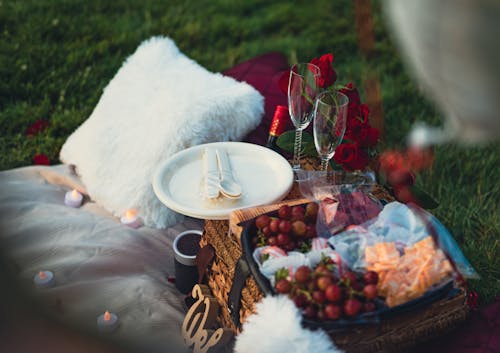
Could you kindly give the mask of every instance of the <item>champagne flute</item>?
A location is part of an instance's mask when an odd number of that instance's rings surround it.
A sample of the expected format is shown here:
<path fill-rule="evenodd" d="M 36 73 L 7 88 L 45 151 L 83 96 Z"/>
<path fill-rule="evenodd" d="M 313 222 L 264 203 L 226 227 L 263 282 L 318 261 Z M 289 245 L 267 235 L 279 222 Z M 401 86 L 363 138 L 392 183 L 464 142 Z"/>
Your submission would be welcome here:
<path fill-rule="evenodd" d="M 316 65 L 308 63 L 299 63 L 292 66 L 290 73 L 288 89 L 288 103 L 290 116 L 296 130 L 294 146 L 294 152 L 292 166 L 294 171 L 300 170 L 300 158 L 302 139 L 302 132 L 310 123 L 313 117 L 314 103 L 316 97 L 320 90 L 318 83 L 320 75 L 320 70 Z"/>
<path fill-rule="evenodd" d="M 345 132 L 348 106 L 349 101 L 347 96 L 340 92 L 324 92 L 319 95 L 316 101 L 314 110 L 313 135 L 316 149 L 321 159 L 321 170 L 326 171 L 328 167 L 329 160 L 334 156 L 335 150 L 342 140 Z"/>

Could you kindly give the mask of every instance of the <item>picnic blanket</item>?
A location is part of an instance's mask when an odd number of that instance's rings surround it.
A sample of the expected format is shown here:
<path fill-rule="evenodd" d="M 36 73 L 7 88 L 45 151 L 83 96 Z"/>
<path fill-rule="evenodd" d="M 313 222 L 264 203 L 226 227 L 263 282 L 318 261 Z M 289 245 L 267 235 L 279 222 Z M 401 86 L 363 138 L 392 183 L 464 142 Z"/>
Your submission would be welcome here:
<path fill-rule="evenodd" d="M 40 301 L 40 306 L 47 308 L 50 315 L 73 327 L 97 333 L 96 318 L 106 310 L 118 313 L 121 325 L 114 338 L 149 351 L 162 351 L 179 340 L 179 333 L 186 309 L 182 296 L 168 279 L 174 275 L 172 243 L 177 234 L 188 229 L 203 229 L 203 221 L 188 218 L 172 227 L 160 230 L 147 227 L 135 229 L 126 226 L 95 203 L 88 200 L 78 209 L 64 206 L 64 194 L 75 187 L 84 191 L 84 187 L 65 164 L 51 167 L 35 166 L 0 172 L 0 200 L 1 248 L 24 289 Z M 41 270 L 54 271 L 56 284 L 53 288 L 37 290 L 32 279 Z"/>

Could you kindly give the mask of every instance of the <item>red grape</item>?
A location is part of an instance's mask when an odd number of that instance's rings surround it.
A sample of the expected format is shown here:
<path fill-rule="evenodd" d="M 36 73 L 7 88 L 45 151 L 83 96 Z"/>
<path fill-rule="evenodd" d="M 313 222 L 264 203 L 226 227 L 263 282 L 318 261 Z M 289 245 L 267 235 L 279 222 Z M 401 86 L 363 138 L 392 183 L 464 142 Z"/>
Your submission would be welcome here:
<path fill-rule="evenodd" d="M 342 293 L 342 289 L 336 284 L 331 284 L 326 288 L 325 293 L 326 297 L 328 301 L 333 302 L 339 302 L 342 298 L 343 297 Z"/>
<path fill-rule="evenodd" d="M 323 321 L 327 318 L 324 310 L 320 308 L 320 310 L 319 308 L 316 314 L 316 316 L 319 321 Z"/>
<path fill-rule="evenodd" d="M 352 317 L 357 315 L 360 311 L 362 307 L 362 303 L 358 300 L 354 298 L 353 298 L 346 300 L 344 303 L 343 310 L 346 315 Z"/>
<path fill-rule="evenodd" d="M 281 294 L 285 294 L 289 293 L 292 287 L 291 283 L 286 279 L 282 278 L 283 279 L 278 280 L 275 285 L 276 291 Z"/>
<path fill-rule="evenodd" d="M 280 207 L 278 211 L 279 217 L 282 219 L 289 219 L 291 215 L 291 207 L 288 205 L 284 205 Z"/>
<path fill-rule="evenodd" d="M 268 245 L 273 246 L 279 245 L 278 244 L 277 237 L 275 236 L 270 236 L 267 241 Z"/>
<path fill-rule="evenodd" d="M 338 305 L 332 304 L 330 303 L 325 306 L 324 311 L 327 318 L 331 320 L 336 320 L 340 318 L 342 314 L 342 309 Z"/>
<path fill-rule="evenodd" d="M 302 294 L 296 295 L 298 296 L 293 297 L 293 301 L 294 301 L 296 307 L 300 308 L 304 307 L 307 303 L 307 298 Z"/>
<path fill-rule="evenodd" d="M 368 300 L 371 300 L 376 298 L 378 294 L 377 287 L 375 284 L 367 284 L 363 289 L 363 293 Z"/>
<path fill-rule="evenodd" d="M 325 264 L 321 263 L 315 268 L 315 270 L 314 271 L 316 275 L 321 276 L 330 276 L 332 273 L 327 267 Z"/>
<path fill-rule="evenodd" d="M 311 304 L 304 309 L 303 314 L 306 318 L 310 319 L 314 319 L 316 316 L 317 315 L 316 310 Z"/>
<path fill-rule="evenodd" d="M 269 216 L 264 214 L 257 217 L 255 221 L 255 224 L 258 229 L 262 229 L 268 225 L 270 221 L 271 220 Z"/>
<path fill-rule="evenodd" d="M 279 231 L 282 233 L 289 233 L 292 228 L 292 225 L 290 221 L 286 220 L 281 220 L 279 224 Z"/>
<path fill-rule="evenodd" d="M 291 225 L 291 230 L 294 235 L 298 237 L 302 237 L 305 236 L 307 228 L 306 224 L 302 221 L 294 221 Z"/>
<path fill-rule="evenodd" d="M 378 276 L 377 272 L 373 271 L 366 271 L 363 276 L 363 280 L 365 284 L 377 284 L 378 282 Z"/>
<path fill-rule="evenodd" d="M 311 276 L 311 269 L 307 266 L 303 265 L 303 266 L 298 267 L 295 273 L 295 278 L 296 282 L 300 283 L 305 284 L 310 280 Z"/>
<path fill-rule="evenodd" d="M 326 299 L 325 293 L 323 291 L 319 290 L 315 290 L 312 294 L 312 298 L 315 303 L 320 304 L 324 303 Z"/>
<path fill-rule="evenodd" d="M 269 226 L 265 226 L 262 230 L 263 235 L 267 237 L 271 236 L 272 232 Z"/>
<path fill-rule="evenodd" d="M 315 281 L 314 280 L 310 280 L 307 284 L 306 287 L 307 291 L 309 291 L 311 293 L 318 289 L 318 288 Z"/>
<path fill-rule="evenodd" d="M 302 206 L 293 206 L 291 210 L 291 219 L 294 220 L 298 220 L 303 221 L 304 219 L 305 212 Z"/>
<path fill-rule="evenodd" d="M 341 275 L 341 280 L 345 282 L 346 285 L 351 285 L 356 282 L 357 282 L 357 277 L 355 273 L 351 271 L 347 271 Z"/>
<path fill-rule="evenodd" d="M 277 236 L 277 241 L 278 245 L 282 245 L 283 246 L 289 243 L 290 239 L 289 235 L 288 234 L 280 233 Z"/>
<path fill-rule="evenodd" d="M 317 287 L 321 290 L 326 290 L 327 287 L 333 282 L 331 276 L 324 276 L 325 275 L 318 277 L 316 281 Z"/>
<path fill-rule="evenodd" d="M 280 221 L 278 218 L 271 218 L 271 220 L 269 224 L 269 226 L 272 232 L 277 233 L 279 231 L 279 227 Z"/>

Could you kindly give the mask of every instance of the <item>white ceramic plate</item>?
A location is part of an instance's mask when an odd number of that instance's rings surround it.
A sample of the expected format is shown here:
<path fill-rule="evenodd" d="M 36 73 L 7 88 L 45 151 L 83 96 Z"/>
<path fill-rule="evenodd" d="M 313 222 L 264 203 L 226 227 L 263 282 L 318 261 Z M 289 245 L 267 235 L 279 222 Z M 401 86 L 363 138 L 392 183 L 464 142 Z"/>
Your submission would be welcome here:
<path fill-rule="evenodd" d="M 293 172 L 287 160 L 277 153 L 267 148 L 257 145 L 240 142 L 219 142 L 195 146 L 182 151 L 174 155 L 157 169 L 152 181 L 154 192 L 161 202 L 171 209 L 187 216 L 204 219 L 229 219 L 230 212 L 237 209 L 273 203 L 283 199 L 289 192 L 293 183 Z M 242 187 L 243 193 L 239 199 L 233 200 L 221 197 L 215 200 L 207 200 L 203 195 L 203 155 L 205 147 L 209 147 L 226 150 L 229 156 L 231 166 L 235 177 Z"/>

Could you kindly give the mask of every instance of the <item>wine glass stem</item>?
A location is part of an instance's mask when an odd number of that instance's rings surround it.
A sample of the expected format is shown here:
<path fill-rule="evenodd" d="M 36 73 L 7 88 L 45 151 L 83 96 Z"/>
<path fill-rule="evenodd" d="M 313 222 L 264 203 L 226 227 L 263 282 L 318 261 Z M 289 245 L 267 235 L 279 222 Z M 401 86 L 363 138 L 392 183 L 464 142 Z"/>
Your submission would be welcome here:
<path fill-rule="evenodd" d="M 296 129 L 295 139 L 294 146 L 294 152 L 292 168 L 295 170 L 300 170 L 300 154 L 301 150 L 302 130 L 300 129 Z"/>
<path fill-rule="evenodd" d="M 327 171 L 328 165 L 328 159 L 322 159 L 321 164 L 321 170 L 323 171 Z"/>

